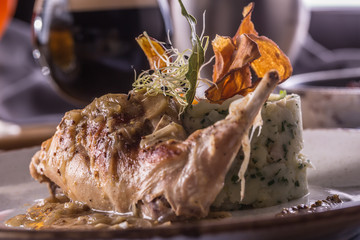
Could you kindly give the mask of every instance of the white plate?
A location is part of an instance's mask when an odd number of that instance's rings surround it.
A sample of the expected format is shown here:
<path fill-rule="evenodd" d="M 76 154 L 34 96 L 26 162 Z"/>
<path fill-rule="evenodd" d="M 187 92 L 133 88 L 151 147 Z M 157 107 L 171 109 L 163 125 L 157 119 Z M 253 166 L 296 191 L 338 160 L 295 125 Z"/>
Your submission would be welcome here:
<path fill-rule="evenodd" d="M 360 130 L 331 129 L 333 130 L 306 130 L 304 134 L 305 148 L 303 152 L 311 159 L 316 168 L 307 170 L 310 188 L 310 195 L 288 203 L 273 207 L 235 212 L 233 217 L 217 220 L 203 220 L 198 222 L 184 223 L 163 227 L 109 231 L 38 231 L 10 228 L 4 225 L 5 220 L 17 214 L 25 212 L 27 207 L 33 204 L 35 200 L 49 196 L 46 186 L 38 183 L 31 179 L 28 168 L 31 157 L 39 147 L 0 153 L 0 238 L 8 239 L 14 238 L 133 238 L 170 237 L 176 239 L 191 239 L 195 238 L 212 239 L 281 239 L 285 238 L 294 239 L 339 239 L 346 239 L 360 234 Z M 275 217 L 275 214 L 280 212 L 283 207 L 289 207 L 303 203 L 308 204 L 336 193 L 345 201 L 334 209 L 315 213 L 283 217 Z"/>

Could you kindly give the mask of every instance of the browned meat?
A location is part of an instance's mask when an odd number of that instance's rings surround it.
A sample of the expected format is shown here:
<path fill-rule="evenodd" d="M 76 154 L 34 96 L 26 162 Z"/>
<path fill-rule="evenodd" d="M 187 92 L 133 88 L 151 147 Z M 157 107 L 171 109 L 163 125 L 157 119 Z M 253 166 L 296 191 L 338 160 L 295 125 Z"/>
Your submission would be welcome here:
<path fill-rule="evenodd" d="M 108 95 L 96 100 L 83 110 L 70 111 L 65 115 L 54 136 L 43 143 L 40 151 L 33 157 L 30 167 L 32 176 L 39 181 L 55 182 L 67 196 L 74 200 L 83 202 L 95 209 L 106 210 L 114 210 L 118 212 L 136 214 L 156 219 L 167 219 L 179 216 L 184 217 L 206 217 L 210 206 L 223 186 L 226 173 L 240 148 L 243 138 L 247 135 L 255 117 L 279 80 L 276 72 L 270 72 L 263 79 L 253 94 L 232 104 L 230 108 L 230 114 L 223 120 L 209 127 L 195 132 L 187 138 L 178 120 L 176 105 L 172 100 L 162 96 L 146 97 L 135 93 L 128 100 L 126 95 Z"/>

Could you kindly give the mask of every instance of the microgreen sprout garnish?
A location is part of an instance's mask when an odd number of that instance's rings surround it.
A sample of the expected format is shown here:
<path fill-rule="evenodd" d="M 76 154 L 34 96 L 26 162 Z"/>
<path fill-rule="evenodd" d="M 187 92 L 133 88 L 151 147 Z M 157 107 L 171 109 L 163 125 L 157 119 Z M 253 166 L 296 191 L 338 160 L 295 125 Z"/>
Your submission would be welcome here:
<path fill-rule="evenodd" d="M 154 69 L 147 70 L 142 72 L 135 80 L 133 84 L 133 89 L 136 91 L 140 91 L 145 90 L 147 94 L 152 96 L 154 95 L 161 94 L 175 98 L 182 107 L 183 112 L 187 104 L 186 98 L 185 96 L 190 87 L 190 82 L 186 79 L 186 75 L 189 66 L 188 61 L 191 50 L 188 49 L 182 52 L 175 48 L 170 44 L 171 47 L 165 51 L 165 54 L 160 55 L 157 51 L 157 54 L 166 65 L 165 67 L 160 67 L 155 64 Z M 147 39 L 155 52 L 157 50 L 152 46 L 151 39 L 145 31 L 143 34 Z"/>
<path fill-rule="evenodd" d="M 170 47 L 165 49 L 165 51 L 162 55 L 153 44 L 153 41 L 145 31 L 143 34 L 148 42 L 152 52 L 156 54 L 160 61 L 154 61 L 152 69 L 141 72 L 134 82 L 133 87 L 134 91 L 145 91 L 147 95 L 153 95 L 162 94 L 174 98 L 181 105 L 180 113 L 184 112 L 186 108 L 192 104 L 194 100 L 197 86 L 200 79 L 200 71 L 205 59 L 205 52 L 209 44 L 209 37 L 201 34 L 200 38 L 195 32 L 196 19 L 188 13 L 180 0 L 179 1 L 182 11 L 182 15 L 186 18 L 190 26 L 191 31 L 191 35 L 190 39 L 192 44 L 192 49 L 187 49 L 181 52 L 172 46 L 170 39 L 169 38 L 170 43 Z"/>

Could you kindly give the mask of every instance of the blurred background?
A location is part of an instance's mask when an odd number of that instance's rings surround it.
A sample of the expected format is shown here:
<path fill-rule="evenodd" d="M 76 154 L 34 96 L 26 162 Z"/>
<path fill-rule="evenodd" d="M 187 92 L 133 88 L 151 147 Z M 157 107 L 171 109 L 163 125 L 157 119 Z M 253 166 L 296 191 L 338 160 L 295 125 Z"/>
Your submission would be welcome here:
<path fill-rule="evenodd" d="M 134 77 L 134 73 L 148 68 L 146 59 L 134 39 L 145 30 L 152 36 L 167 43 L 169 36 L 173 45 L 182 50 L 190 47 L 188 24 L 181 15 L 177 0 L 116 1 L 108 0 L 97 1 L 93 0 L 17 0 L 12 14 L 9 9 L 9 20 L 0 40 L 0 149 L 7 149 L 38 144 L 53 133 L 64 112 L 84 106 L 94 98 L 108 92 L 128 92 Z M 360 1 L 332 0 L 255 0 L 255 9 L 253 15 L 253 21 L 258 32 L 274 40 L 290 58 L 294 69 L 294 80 L 288 79 L 289 84 L 283 88 L 296 92 L 296 86 L 300 84 L 304 88 L 304 82 L 314 77 L 308 74 L 321 72 L 329 74 L 316 75 L 315 80 L 319 81 L 326 76 L 338 76 L 347 75 L 351 86 L 351 96 L 350 105 L 339 106 L 343 109 L 349 109 L 348 114 L 340 113 L 347 118 L 343 119 L 328 110 L 321 121 L 313 120 L 322 118 L 304 112 L 304 128 L 333 127 L 345 127 L 358 128 L 360 124 L 360 101 L 359 97 L 360 39 Z M 251 1 L 239 0 L 182 0 L 187 8 L 198 20 L 198 29 L 200 34 L 203 24 L 203 14 L 205 9 L 205 33 L 212 39 L 215 34 L 233 36 L 242 20 L 242 9 Z M 308 108 L 317 100 L 313 96 L 307 97 L 306 93 L 300 92 L 309 103 L 302 104 Z M 333 106 L 328 94 L 326 102 L 318 108 Z M 206 77 L 212 76 L 209 69 L 202 74 Z M 2 10 L 7 1 L 0 0 Z M 1 13 L 0 22 L 4 17 L 6 13 Z M 349 112 L 354 105 L 356 112 Z M 350 117 L 351 123 L 346 122 Z"/>

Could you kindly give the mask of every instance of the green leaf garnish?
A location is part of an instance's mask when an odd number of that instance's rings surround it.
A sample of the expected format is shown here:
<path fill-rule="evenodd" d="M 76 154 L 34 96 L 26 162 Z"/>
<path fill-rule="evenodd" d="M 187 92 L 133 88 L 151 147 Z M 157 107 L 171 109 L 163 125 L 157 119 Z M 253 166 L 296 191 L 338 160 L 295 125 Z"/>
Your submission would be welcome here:
<path fill-rule="evenodd" d="M 200 68 L 203 64 L 205 59 L 205 53 L 203 45 L 202 40 L 196 33 L 196 24 L 197 22 L 195 18 L 187 12 L 181 0 L 179 0 L 182 15 L 186 18 L 190 26 L 191 32 L 192 53 L 189 58 L 188 62 L 189 66 L 188 67 L 188 71 L 185 75 L 190 84 L 189 89 L 186 94 L 186 100 L 188 104 L 187 107 L 191 105 L 195 97 L 196 92 L 197 82 L 199 75 Z"/>

